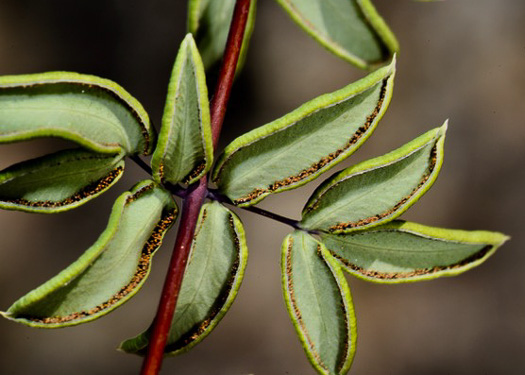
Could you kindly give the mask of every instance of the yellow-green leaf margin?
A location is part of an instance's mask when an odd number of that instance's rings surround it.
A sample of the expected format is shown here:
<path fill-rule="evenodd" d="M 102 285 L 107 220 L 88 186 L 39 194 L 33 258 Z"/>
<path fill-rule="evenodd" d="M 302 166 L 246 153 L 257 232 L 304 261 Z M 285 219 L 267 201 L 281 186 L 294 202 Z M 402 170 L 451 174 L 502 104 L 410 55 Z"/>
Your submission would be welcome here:
<path fill-rule="evenodd" d="M 191 184 L 197 181 L 210 170 L 213 160 L 213 146 L 210 122 L 210 113 L 205 72 L 199 52 L 191 34 L 187 34 L 180 47 L 173 69 L 168 88 L 168 92 L 158 142 L 151 161 L 154 179 L 159 183 L 167 183 L 176 184 L 180 182 Z"/>
<path fill-rule="evenodd" d="M 391 284 L 431 280 L 441 277 L 458 275 L 480 265 L 491 256 L 510 238 L 502 233 L 478 230 L 471 231 L 437 228 L 400 220 L 396 220 L 384 225 L 362 231 L 336 235 L 325 233 L 321 233 L 321 239 L 334 257 L 339 261 L 346 271 L 358 278 L 376 283 Z M 450 261 L 432 265 L 426 264 L 422 267 L 407 267 L 402 264 L 399 255 L 386 259 L 385 255 L 388 247 L 394 246 L 396 251 L 407 254 L 411 257 L 421 255 L 419 262 L 429 263 L 425 253 L 424 244 L 425 240 L 432 246 L 437 246 L 441 244 L 450 248 L 444 250 Z M 359 265 L 362 255 L 356 253 L 359 249 L 363 255 L 375 250 L 382 258 L 366 259 L 364 264 Z M 377 234 L 393 235 L 399 238 L 398 243 L 393 240 L 381 241 L 375 238 Z M 417 246 L 405 246 L 411 242 Z M 436 248 L 429 251 L 436 253 Z M 395 259 L 396 266 L 391 263 Z M 360 236 L 361 240 L 355 241 Z"/>
<path fill-rule="evenodd" d="M 439 128 L 433 129 L 388 154 L 365 161 L 335 174 L 316 189 L 303 209 L 301 225 L 306 229 L 327 231 L 333 233 L 344 233 L 380 225 L 397 218 L 415 203 L 428 191 L 436 179 L 443 163 L 445 134 L 448 126 L 448 120 Z M 417 161 L 421 159 L 425 163 L 417 168 L 411 160 Z M 410 164 L 398 169 L 406 162 Z"/>
<path fill-rule="evenodd" d="M 113 141 L 108 141 L 105 135 L 97 134 L 87 126 L 72 124 L 63 124 L 59 126 L 55 123 L 49 125 L 43 124 L 31 129 L 19 129 L 9 132 L 8 125 L 4 124 L 6 116 L 0 116 L 0 143 L 17 142 L 40 137 L 58 137 L 70 140 L 96 152 L 107 153 L 118 153 L 123 150 L 128 154 L 137 154 L 150 155 L 155 144 L 156 136 L 154 129 L 151 125 L 148 115 L 140 103 L 119 85 L 112 81 L 95 76 L 63 71 L 32 74 L 5 76 L 0 77 L 0 97 L 16 90 L 17 100 L 3 105 L 0 101 L 0 115 L 2 111 L 25 110 L 17 102 L 36 101 L 45 94 L 55 95 L 55 102 L 60 103 L 59 96 L 73 93 L 77 101 L 84 101 L 87 109 L 85 113 L 79 112 L 78 106 L 73 105 L 66 109 L 78 116 L 84 116 L 100 122 L 114 121 L 118 128 L 112 129 L 114 137 Z M 108 100 L 123 110 L 131 121 L 120 119 L 114 108 L 108 108 L 107 113 L 111 118 L 103 118 L 89 107 L 89 101 L 96 103 L 89 95 L 96 97 L 102 100 Z M 36 108 L 37 110 L 53 111 L 52 107 Z"/>
<path fill-rule="evenodd" d="M 226 147 L 213 168 L 212 179 L 221 191 L 240 207 L 256 204 L 270 194 L 281 192 L 299 187 L 313 180 L 355 152 L 370 136 L 385 113 L 392 96 L 395 72 L 395 58 L 390 65 L 377 70 L 360 80 L 350 84 L 338 91 L 320 96 L 306 103 L 283 117 L 253 130 L 237 138 Z M 330 131 L 330 142 L 323 141 L 322 137 L 327 127 Z M 329 117 L 331 111 L 339 111 L 334 115 L 335 120 Z M 290 163 L 293 158 L 299 158 L 298 163 Z M 359 95 L 364 96 L 363 100 L 356 102 Z M 304 135 L 305 127 L 310 132 Z M 297 155 L 297 148 L 303 154 Z M 343 107 L 337 109 L 338 104 Z"/>
<path fill-rule="evenodd" d="M 175 220 L 177 213 L 177 207 L 170 194 L 152 181 L 147 180 L 139 183 L 130 191 L 124 193 L 116 200 L 107 226 L 96 242 L 73 263 L 54 277 L 18 300 L 5 312 L 0 313 L 6 318 L 32 327 L 45 328 L 57 328 L 75 325 L 91 321 L 99 318 L 120 306 L 137 293 L 149 275 L 152 257 L 161 244 L 164 236 Z"/>

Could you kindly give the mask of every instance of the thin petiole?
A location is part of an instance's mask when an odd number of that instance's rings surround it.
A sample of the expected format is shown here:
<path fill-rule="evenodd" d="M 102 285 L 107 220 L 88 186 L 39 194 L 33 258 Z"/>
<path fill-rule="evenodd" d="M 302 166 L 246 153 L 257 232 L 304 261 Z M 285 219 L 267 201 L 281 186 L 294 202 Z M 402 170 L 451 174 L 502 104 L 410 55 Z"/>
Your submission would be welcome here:
<path fill-rule="evenodd" d="M 151 176 L 152 176 L 152 170 L 150 166 L 137 155 L 133 155 L 128 157 L 133 161 L 142 169 Z"/>
<path fill-rule="evenodd" d="M 187 195 L 187 189 L 179 185 L 174 185 L 170 183 L 166 183 L 162 185 L 172 194 L 181 198 L 185 198 Z M 144 162 L 138 155 L 130 156 L 130 159 L 135 162 L 138 166 L 151 176 L 153 173 L 151 167 Z"/>
<path fill-rule="evenodd" d="M 294 229 L 303 230 L 300 225 L 299 221 L 295 220 L 261 208 L 253 206 L 247 207 L 237 207 L 244 210 L 255 213 L 290 226 L 294 228 Z M 208 189 L 208 198 L 226 204 L 236 207 L 232 201 L 227 197 L 223 195 L 215 189 Z"/>

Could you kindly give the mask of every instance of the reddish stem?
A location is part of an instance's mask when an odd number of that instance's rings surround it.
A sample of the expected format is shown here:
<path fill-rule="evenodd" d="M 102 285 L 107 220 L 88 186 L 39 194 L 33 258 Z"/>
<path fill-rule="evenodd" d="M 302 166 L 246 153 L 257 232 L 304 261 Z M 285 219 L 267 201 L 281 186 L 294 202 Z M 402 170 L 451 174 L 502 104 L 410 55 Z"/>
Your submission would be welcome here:
<path fill-rule="evenodd" d="M 200 209 L 207 195 L 207 179 L 205 175 L 199 182 L 189 189 L 183 204 L 180 225 L 172 256 L 165 281 L 156 316 L 153 323 L 146 355 L 141 370 L 141 375 L 155 375 L 159 373 L 162 363 L 166 343 L 177 301 L 195 230 Z M 211 123 L 214 148 L 217 144 L 232 86 L 238 59 L 242 44 L 250 6 L 250 0 L 237 0 L 234 11 L 219 77 L 211 105 Z"/>
<path fill-rule="evenodd" d="M 226 111 L 227 105 L 230 95 L 244 36 L 244 32 L 247 22 L 250 6 L 250 0 L 237 0 L 233 15 L 227 42 L 225 49 L 219 77 L 210 107 L 212 135 L 214 149 L 216 149 Z"/>

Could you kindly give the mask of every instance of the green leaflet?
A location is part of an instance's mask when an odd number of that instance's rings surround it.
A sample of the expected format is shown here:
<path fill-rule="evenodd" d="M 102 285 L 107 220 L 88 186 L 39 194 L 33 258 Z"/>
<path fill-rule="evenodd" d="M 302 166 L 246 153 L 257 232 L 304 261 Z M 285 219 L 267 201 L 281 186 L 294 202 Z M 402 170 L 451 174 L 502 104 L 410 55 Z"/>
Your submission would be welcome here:
<path fill-rule="evenodd" d="M 447 122 L 440 128 L 433 129 L 398 149 L 383 156 L 366 161 L 344 170 L 334 175 L 317 188 L 303 210 L 303 218 L 301 224 L 304 228 L 338 233 L 371 227 L 390 221 L 399 216 L 420 198 L 431 186 L 437 177 L 443 161 L 443 148 Z"/>
<path fill-rule="evenodd" d="M 189 263 L 185 272 L 165 352 L 171 355 L 179 354 L 188 350 L 201 341 L 212 331 L 226 313 L 235 298 L 244 274 L 248 253 L 242 224 L 235 214 L 219 203 L 215 202 L 204 205 L 201 210 L 195 237 L 191 251 Z M 120 349 L 127 352 L 143 354 L 148 342 L 148 330 L 134 338 L 125 341 L 121 344 Z"/>
<path fill-rule="evenodd" d="M 286 237 L 282 246 L 282 285 L 288 311 L 308 358 L 319 374 L 344 374 L 350 369 L 355 351 L 356 339 L 356 327 L 355 316 L 349 287 L 338 263 L 330 254 L 324 246 L 306 233 L 301 231 L 296 231 Z"/>
<path fill-rule="evenodd" d="M 160 183 L 168 182 L 174 184 L 182 182 L 190 184 L 198 180 L 207 173 L 211 166 L 213 159 L 213 149 L 210 122 L 209 106 L 205 72 L 197 49 L 191 34 L 188 34 L 182 43 L 174 66 L 168 89 L 168 93 L 158 143 L 152 158 L 153 175 L 156 181 Z"/>
<path fill-rule="evenodd" d="M 360 68 L 372 68 L 377 65 L 387 62 L 399 49 L 398 43 L 394 35 L 374 7 L 370 0 L 276 0 L 286 11 L 295 22 L 313 38 L 332 53 Z"/>
<path fill-rule="evenodd" d="M 7 311 L 1 313 L 7 318 L 31 326 L 45 328 L 55 328 L 79 324 L 99 318 L 124 303 L 138 291 L 149 274 L 151 257 L 161 244 L 163 236 L 172 224 L 177 214 L 177 209 L 171 195 L 151 181 L 143 181 L 135 186 L 130 192 L 125 192 L 116 200 L 106 229 L 95 243 L 74 263 L 54 277 L 15 302 Z"/>
<path fill-rule="evenodd" d="M 194 34 L 206 70 L 222 59 L 232 18 L 235 5 L 235 0 L 223 0 L 219 1 L 207 0 L 189 0 L 188 7 L 188 32 Z M 256 0 L 252 0 L 251 3 L 247 22 L 240 54 L 237 66 L 237 72 L 241 69 L 244 64 L 249 43 L 254 26 L 256 9 Z"/>
<path fill-rule="evenodd" d="M 428 280 L 443 276 L 454 276 L 466 271 L 482 263 L 490 256 L 509 238 L 501 233 L 482 231 L 466 231 L 435 228 L 402 221 L 394 221 L 369 230 L 341 235 L 321 234 L 323 242 L 333 255 L 338 258 L 348 272 L 360 278 L 370 281 L 381 283 L 395 283 Z"/>
<path fill-rule="evenodd" d="M 124 170 L 123 154 L 116 155 L 95 153 L 82 149 L 73 149 L 58 152 L 14 165 L 0 172 L 0 208 L 14 210 L 43 213 L 55 213 L 68 210 L 79 206 L 103 193 L 119 180 Z"/>
<path fill-rule="evenodd" d="M 150 154 L 154 145 L 155 135 L 147 114 L 139 102 L 114 82 L 93 76 L 67 72 L 49 72 L 47 73 L 0 77 L 0 143 L 16 142 L 39 137 L 61 137 L 75 142 L 94 151 L 104 153 L 118 153 L 125 149 L 126 154 Z"/>
<path fill-rule="evenodd" d="M 236 139 L 226 147 L 214 168 L 213 179 L 221 191 L 239 206 L 247 206 L 255 204 L 270 194 L 296 188 L 314 179 L 350 155 L 370 136 L 384 113 L 392 96 L 395 61 L 390 66 L 382 68 L 336 92 L 320 96 L 281 118 L 247 133 Z"/>

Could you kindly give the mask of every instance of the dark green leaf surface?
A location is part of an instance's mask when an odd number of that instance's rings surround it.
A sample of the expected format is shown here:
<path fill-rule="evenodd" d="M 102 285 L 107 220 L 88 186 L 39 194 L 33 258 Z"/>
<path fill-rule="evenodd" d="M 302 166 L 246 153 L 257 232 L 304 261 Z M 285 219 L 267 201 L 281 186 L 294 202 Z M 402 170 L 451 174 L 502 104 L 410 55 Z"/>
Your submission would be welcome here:
<path fill-rule="evenodd" d="M 443 148 L 447 122 L 440 128 L 433 129 L 405 145 L 383 156 L 363 162 L 337 173 L 326 181 L 315 191 L 303 210 L 303 218 L 301 224 L 304 228 L 338 233 L 371 227 L 390 221 L 399 216 L 420 198 L 431 186 L 437 177 L 443 161 Z"/>
<path fill-rule="evenodd" d="M 82 149 L 72 149 L 58 152 L 14 165 L 0 172 L 0 208 L 14 210 L 43 213 L 54 213 L 68 210 L 79 206 L 103 193 L 119 180 L 122 175 L 124 168 L 123 154 L 116 155 L 95 153 Z"/>
<path fill-rule="evenodd" d="M 350 291 L 345 278 L 338 263 L 321 243 L 317 242 L 313 237 L 302 231 L 296 231 L 285 238 L 282 248 L 282 278 L 283 290 L 288 311 L 308 358 L 319 374 L 345 374 L 350 368 L 355 351 L 356 339 L 356 323 Z"/>
<path fill-rule="evenodd" d="M 360 68 L 371 68 L 377 65 L 388 61 L 399 48 L 396 38 L 374 7 L 370 0 L 277 0 L 295 22 L 319 43 L 331 52 Z"/>
<path fill-rule="evenodd" d="M 296 188 L 314 179 L 353 153 L 371 134 L 386 110 L 392 94 L 395 62 L 389 66 L 382 68 L 336 92 L 320 96 L 281 118 L 245 134 L 235 140 L 226 147 L 214 168 L 213 179 L 223 193 L 239 206 L 247 206 L 255 204 L 270 194 Z"/>
<path fill-rule="evenodd" d="M 248 253 L 242 224 L 235 214 L 218 202 L 206 204 L 202 207 L 195 236 L 190 255 L 190 260 L 184 275 L 183 281 L 171 327 L 165 352 L 172 355 L 187 351 L 206 337 L 215 327 L 226 313 L 234 300 L 243 277 Z M 148 342 L 148 330 L 144 333 L 122 343 L 120 349 L 127 352 L 143 354 Z"/>
<path fill-rule="evenodd" d="M 168 182 L 174 185 L 181 181 L 190 184 L 197 181 L 209 171 L 213 160 L 213 153 L 208 96 L 205 73 L 200 56 L 191 34 L 188 34 L 182 43 L 174 66 L 168 89 L 168 93 L 159 137 L 155 151 L 152 158 L 152 167 L 155 179 L 160 183 Z"/>
<path fill-rule="evenodd" d="M 151 181 L 142 181 L 129 192 L 122 194 L 115 203 L 106 229 L 95 243 L 75 262 L 56 276 L 18 300 L 6 311 L 2 313 L 5 317 L 30 326 L 45 328 L 55 328 L 79 324 L 99 318 L 124 303 L 139 290 L 149 273 L 152 256 L 161 244 L 163 236 L 172 224 L 177 213 L 175 204 L 170 194 Z"/>
<path fill-rule="evenodd" d="M 128 154 L 150 154 L 155 141 L 154 131 L 150 125 L 148 115 L 138 101 L 117 84 L 108 80 L 92 76 L 66 72 L 47 72 L 49 73 L 0 77 L 0 143 L 16 142 L 39 137 L 58 137 L 68 139 L 94 151 L 104 153 L 119 153 L 123 150 Z"/>
<path fill-rule="evenodd" d="M 466 231 L 435 228 L 402 221 L 394 221 L 385 225 L 373 228 L 365 231 L 339 235 L 322 234 L 322 241 L 334 256 L 339 259 L 347 271 L 356 276 L 365 280 L 383 283 L 395 283 L 428 280 L 443 276 L 453 276 L 466 271 L 482 263 L 490 256 L 509 238 L 501 233 L 482 231 Z"/>
<path fill-rule="evenodd" d="M 235 0 L 190 0 L 188 4 L 188 31 L 194 35 L 206 70 L 208 69 L 220 60 L 223 56 L 224 51 L 235 5 Z M 237 71 L 243 66 L 254 25 L 256 9 L 256 0 L 252 0 L 251 3 L 246 27 L 241 50 L 237 66 Z"/>

